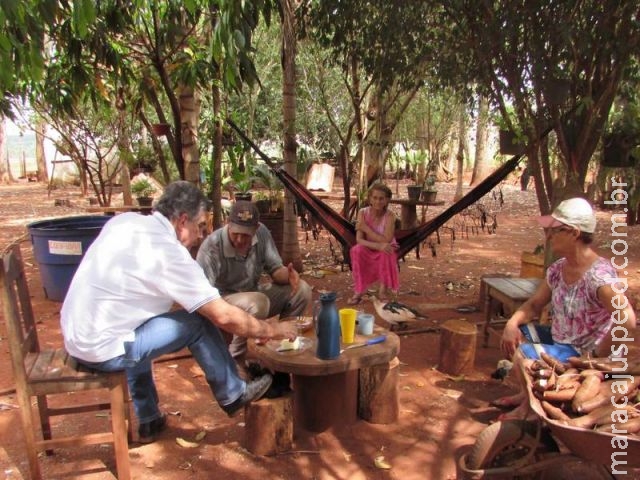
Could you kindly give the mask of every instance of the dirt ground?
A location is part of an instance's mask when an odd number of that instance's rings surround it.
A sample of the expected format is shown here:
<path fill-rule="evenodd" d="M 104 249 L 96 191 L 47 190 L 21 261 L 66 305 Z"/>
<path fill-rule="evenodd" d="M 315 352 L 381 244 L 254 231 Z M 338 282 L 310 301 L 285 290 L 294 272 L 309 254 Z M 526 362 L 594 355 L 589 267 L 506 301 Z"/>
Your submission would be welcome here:
<path fill-rule="evenodd" d="M 483 349 L 479 334 L 473 373 L 456 378 L 438 372 L 439 334 L 435 332 L 401 335 L 399 396 L 400 414 L 396 424 L 375 425 L 360 421 L 350 426 L 317 434 L 296 430 L 293 451 L 269 457 L 256 457 L 243 448 L 243 415 L 230 420 L 216 405 L 197 366 L 191 358 L 164 359 L 156 364 L 155 373 L 163 409 L 169 413 L 169 427 L 157 442 L 147 445 L 131 444 L 130 453 L 133 477 L 162 480 L 215 478 L 221 480 L 258 478 L 281 479 L 456 479 L 456 458 L 500 412 L 487 402 L 513 389 L 490 376 L 501 356 L 495 342 Z M 478 301 L 482 276 L 519 275 L 521 251 L 529 252 L 543 242 L 543 234 L 534 219 L 538 212 L 534 191 L 521 192 L 510 180 L 502 185 L 503 206 L 489 194 L 484 204 L 496 214 L 497 226 L 494 234 L 471 229 L 472 219 L 459 216 L 440 232 L 440 244 L 434 235 L 435 257 L 429 248 L 422 247 L 420 260 L 412 251 L 400 265 L 401 292 L 398 300 L 422 310 L 427 317 L 419 327 L 436 327 L 447 319 L 462 318 L 481 325 L 483 317 Z M 0 245 L 3 249 L 8 243 L 26 233 L 25 225 L 35 220 L 83 213 L 88 203 L 73 186 L 47 194 L 46 186 L 32 182 L 0 187 Z M 29 478 L 9 363 L 4 321 L 0 326 L 0 462 L 5 478 Z M 300 229 L 299 236 L 305 268 L 303 276 L 314 288 L 314 299 L 320 290 L 338 291 L 340 307 L 352 293 L 350 272 L 342 271 L 329 250 L 329 235 L 323 230 L 318 240 Z M 109 478 L 115 470 L 110 447 L 98 447 L 59 452 L 42 460 L 46 478 Z M 39 339 L 44 346 L 59 344 L 59 303 L 45 299 L 29 241 L 25 238 L 21 246 L 27 265 L 33 305 L 40 320 Z M 629 294 L 637 311 L 640 306 L 640 226 L 627 228 Z M 599 225 L 595 246 L 605 255 L 610 254 L 610 234 L 611 210 L 598 211 Z M 59 426 L 68 430 L 106 425 L 107 418 L 91 415 Z M 447 203 L 442 207 L 428 209 L 427 218 L 440 212 L 453 200 L 453 185 L 441 185 L 439 195 Z M 176 443 L 176 437 L 192 439 L 203 430 L 207 435 L 197 448 L 183 448 Z M 377 469 L 373 459 L 382 455 L 391 469 Z M 365 302 L 358 308 L 374 314 L 371 302 Z M 456 307 L 475 306 L 475 311 L 461 314 Z M 406 197 L 404 185 L 399 186 L 399 197 Z"/>

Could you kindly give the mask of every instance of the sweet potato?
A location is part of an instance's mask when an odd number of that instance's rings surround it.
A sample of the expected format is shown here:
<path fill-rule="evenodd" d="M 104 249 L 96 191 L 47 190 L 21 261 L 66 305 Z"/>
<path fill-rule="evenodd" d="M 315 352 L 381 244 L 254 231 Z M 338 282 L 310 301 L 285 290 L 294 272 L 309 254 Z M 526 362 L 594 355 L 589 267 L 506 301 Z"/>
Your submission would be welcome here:
<path fill-rule="evenodd" d="M 542 400 L 541 404 L 545 412 L 549 418 L 565 422 L 568 422 L 572 419 L 568 416 L 559 408 L 546 401 Z"/>
<path fill-rule="evenodd" d="M 555 375 L 552 369 L 540 369 L 540 370 L 533 372 L 533 377 L 539 379 L 548 379 L 554 376 Z"/>
<path fill-rule="evenodd" d="M 573 398 L 580 384 L 576 383 L 572 385 L 567 384 L 561 389 L 557 389 L 548 390 L 544 392 L 542 398 L 547 401 L 552 402 L 557 402 L 572 401 Z"/>
<path fill-rule="evenodd" d="M 640 377 L 634 377 L 633 381 L 626 380 L 627 387 L 626 393 L 622 393 L 612 390 L 612 386 L 613 382 L 620 382 L 625 381 L 625 379 L 612 379 L 602 382 L 599 387 L 599 393 L 594 397 L 589 400 L 582 402 L 579 413 L 586 414 L 601 406 L 612 403 L 612 397 L 614 402 L 618 403 L 622 397 L 626 396 L 630 399 L 633 397 L 640 381 Z"/>
<path fill-rule="evenodd" d="M 559 374 L 561 374 L 565 372 L 567 368 L 564 363 L 563 363 L 554 357 L 544 352 L 540 354 L 541 359 L 549 365 L 553 370 Z"/>
<path fill-rule="evenodd" d="M 552 367 L 545 362 L 539 359 L 533 361 L 528 365 L 527 369 L 532 372 L 539 371 L 537 370 L 548 369 Z"/>
<path fill-rule="evenodd" d="M 569 368 L 564 374 L 556 376 L 556 389 L 563 385 L 568 384 L 572 384 L 578 382 L 580 378 L 580 374 L 577 369 L 573 368 Z"/>
<path fill-rule="evenodd" d="M 612 419 L 611 416 L 612 412 L 619 410 L 626 410 L 629 420 L 640 416 L 640 412 L 631 406 L 619 408 L 609 403 L 609 404 L 598 407 L 588 414 L 582 415 L 571 419 L 567 422 L 569 425 L 584 428 L 590 428 L 594 426 L 610 423 L 612 423 Z"/>
<path fill-rule="evenodd" d="M 555 382 L 553 377 L 549 378 L 540 378 L 534 381 L 532 386 L 533 390 L 539 392 L 543 392 L 549 390 L 553 388 Z"/>
<path fill-rule="evenodd" d="M 583 428 L 590 428 L 597 424 L 597 419 L 602 423 L 607 420 L 611 422 L 610 414 L 616 408 L 609 403 L 609 404 L 598 407 L 588 414 L 577 416 L 579 417 L 572 418 L 568 421 L 568 425 Z"/>
<path fill-rule="evenodd" d="M 604 395 L 600 392 L 594 397 L 581 403 L 579 413 L 583 414 L 587 414 L 602 406 L 611 405 L 611 396 Z"/>
<path fill-rule="evenodd" d="M 601 380 L 595 375 L 588 375 L 582 382 L 580 386 L 577 390 L 572 400 L 572 407 L 575 412 L 582 413 L 582 408 L 584 403 L 599 395 Z"/>
<path fill-rule="evenodd" d="M 580 375 L 583 379 L 590 375 L 594 375 L 597 376 L 602 382 L 604 379 L 604 372 L 601 370 L 590 368 L 592 369 L 587 369 L 580 371 Z"/>
<path fill-rule="evenodd" d="M 613 433 L 613 427 L 615 424 L 616 431 L 616 435 L 624 434 L 629 435 L 634 435 L 640 433 L 640 417 L 636 417 L 631 419 L 626 422 L 613 424 L 611 422 L 602 424 L 596 428 L 596 431 L 602 432 Z"/>
<path fill-rule="evenodd" d="M 566 360 L 570 366 L 583 370 L 584 369 L 595 369 L 603 371 L 610 371 L 613 366 L 618 364 L 606 357 L 570 357 Z"/>

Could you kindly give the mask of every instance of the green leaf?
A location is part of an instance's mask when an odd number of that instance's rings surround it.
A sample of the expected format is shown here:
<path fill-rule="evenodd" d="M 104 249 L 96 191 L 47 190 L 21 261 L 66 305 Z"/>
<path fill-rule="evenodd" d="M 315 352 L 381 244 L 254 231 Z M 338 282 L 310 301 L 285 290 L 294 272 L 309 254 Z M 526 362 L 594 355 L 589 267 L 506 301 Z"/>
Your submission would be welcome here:
<path fill-rule="evenodd" d="M 243 50 L 245 47 L 246 43 L 245 38 L 243 34 L 240 30 L 236 29 L 233 34 L 235 42 L 239 49 Z"/>

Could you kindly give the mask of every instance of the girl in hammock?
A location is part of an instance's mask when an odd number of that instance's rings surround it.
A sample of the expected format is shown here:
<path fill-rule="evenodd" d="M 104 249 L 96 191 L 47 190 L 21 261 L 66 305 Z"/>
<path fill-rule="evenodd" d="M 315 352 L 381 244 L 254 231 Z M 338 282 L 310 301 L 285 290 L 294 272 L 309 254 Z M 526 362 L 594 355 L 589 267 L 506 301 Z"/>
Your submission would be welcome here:
<path fill-rule="evenodd" d="M 370 186 L 367 197 L 369 206 L 360 210 L 358 214 L 356 228 L 356 244 L 350 250 L 351 268 L 354 281 L 354 294 L 347 302 L 351 305 L 359 304 L 368 287 L 375 282 L 379 282 L 379 298 L 384 301 L 389 289 L 395 294 L 399 288 L 399 278 L 396 251 L 398 245 L 394 237 L 395 231 L 396 217 L 394 213 L 388 210 L 388 205 L 393 193 L 388 187 L 380 182 Z"/>

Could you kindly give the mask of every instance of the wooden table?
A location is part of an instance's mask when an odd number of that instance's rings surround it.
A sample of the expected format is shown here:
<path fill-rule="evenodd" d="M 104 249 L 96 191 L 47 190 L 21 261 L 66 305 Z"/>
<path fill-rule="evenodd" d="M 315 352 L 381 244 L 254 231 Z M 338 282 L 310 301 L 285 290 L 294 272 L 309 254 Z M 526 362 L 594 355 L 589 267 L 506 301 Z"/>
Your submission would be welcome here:
<path fill-rule="evenodd" d="M 376 326 L 372 336 L 356 335 L 355 343 L 383 334 L 387 335 L 385 342 L 373 345 L 347 350 L 334 360 L 322 360 L 316 357 L 316 338 L 313 329 L 305 334 L 312 342 L 311 347 L 303 352 L 291 352 L 279 353 L 265 345 L 256 345 L 254 341 L 249 341 L 249 355 L 257 358 L 260 363 L 272 370 L 292 374 L 294 397 L 294 424 L 312 432 L 321 432 L 331 427 L 340 427 L 349 425 L 355 422 L 358 416 L 358 385 L 360 372 L 381 365 L 388 365 L 398 355 L 400 343 L 398 335 Z"/>
<path fill-rule="evenodd" d="M 512 313 L 521 305 L 533 295 L 542 279 L 536 278 L 527 278 L 491 277 L 483 279 L 481 288 L 484 290 L 484 309 L 485 319 L 483 332 L 484 334 L 484 347 L 488 346 L 489 337 L 491 333 L 495 333 L 495 327 L 500 326 L 504 326 L 505 319 L 499 320 L 494 318 L 500 306 L 504 307 Z"/>
<path fill-rule="evenodd" d="M 422 216 L 421 222 L 424 223 L 426 211 L 429 206 L 439 206 L 444 205 L 445 202 L 441 200 L 440 201 L 430 202 L 418 200 L 404 199 L 392 199 L 388 202 L 391 204 L 397 204 L 401 206 L 401 229 L 409 229 L 418 225 L 417 216 L 417 206 L 422 206 L 423 207 L 421 218 Z"/>

